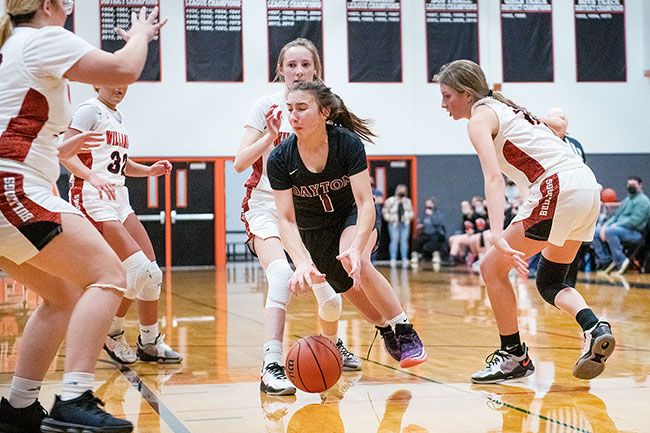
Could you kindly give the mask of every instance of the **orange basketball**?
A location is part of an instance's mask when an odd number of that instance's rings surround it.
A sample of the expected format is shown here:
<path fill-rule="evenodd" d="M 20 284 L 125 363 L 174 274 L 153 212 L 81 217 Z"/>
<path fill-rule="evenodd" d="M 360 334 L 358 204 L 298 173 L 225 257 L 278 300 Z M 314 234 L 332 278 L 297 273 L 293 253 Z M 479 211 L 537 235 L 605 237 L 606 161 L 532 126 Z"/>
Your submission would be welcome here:
<path fill-rule="evenodd" d="M 618 201 L 617 195 L 615 190 L 611 188 L 606 188 L 601 191 L 601 201 L 605 203 L 619 202 Z"/>
<path fill-rule="evenodd" d="M 309 336 L 300 339 L 292 346 L 287 355 L 285 364 L 287 376 L 296 387 L 306 392 L 313 393 L 320 393 L 332 387 L 340 378 L 342 371 L 342 359 L 340 353 L 336 347 L 328 338 L 320 336 Z"/>

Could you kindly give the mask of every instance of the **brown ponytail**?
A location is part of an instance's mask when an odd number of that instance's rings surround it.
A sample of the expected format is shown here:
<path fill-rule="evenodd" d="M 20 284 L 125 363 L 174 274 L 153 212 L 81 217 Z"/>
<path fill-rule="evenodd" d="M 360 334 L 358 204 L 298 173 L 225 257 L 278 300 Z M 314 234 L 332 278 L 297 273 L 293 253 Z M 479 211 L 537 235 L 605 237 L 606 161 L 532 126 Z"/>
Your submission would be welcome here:
<path fill-rule="evenodd" d="M 303 91 L 311 93 L 314 97 L 321 110 L 329 109 L 328 121 L 335 125 L 344 127 L 358 135 L 364 140 L 368 142 L 373 142 L 372 138 L 377 136 L 368 128 L 371 123 L 368 119 L 362 119 L 357 116 L 347 108 L 343 100 L 337 95 L 331 91 L 331 89 L 321 82 L 314 81 L 312 82 L 305 82 L 297 84 L 290 92 L 299 91 Z"/>

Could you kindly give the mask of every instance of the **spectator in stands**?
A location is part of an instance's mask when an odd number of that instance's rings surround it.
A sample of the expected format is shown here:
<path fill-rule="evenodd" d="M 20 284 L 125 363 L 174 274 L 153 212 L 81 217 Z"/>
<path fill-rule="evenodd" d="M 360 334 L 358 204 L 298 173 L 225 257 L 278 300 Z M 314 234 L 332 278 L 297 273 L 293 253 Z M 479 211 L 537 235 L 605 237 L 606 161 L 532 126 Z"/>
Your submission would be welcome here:
<path fill-rule="evenodd" d="M 461 201 L 461 211 L 462 215 L 461 230 L 456 232 L 449 239 L 450 250 L 449 265 L 455 265 L 464 261 L 468 249 L 471 243 L 471 237 L 476 231 L 474 208 L 472 206 L 469 201 Z"/>
<path fill-rule="evenodd" d="M 625 273 L 631 261 L 623 254 L 622 242 L 634 243 L 643 241 L 644 231 L 650 217 L 650 200 L 643 192 L 642 178 L 635 176 L 630 176 L 627 181 L 628 196 L 624 199 L 616 213 L 606 221 L 602 226 L 598 228 L 592 246 L 596 254 L 597 263 L 606 273 L 613 272 L 617 274 Z"/>
<path fill-rule="evenodd" d="M 449 251 L 446 241 L 446 230 L 443 221 L 442 215 L 437 208 L 435 199 L 432 197 L 426 200 L 424 212 L 418 220 L 417 227 L 417 237 L 414 244 L 414 250 L 412 254 L 412 265 L 416 265 L 421 258 L 431 258 L 434 263 L 440 263 L 441 257 L 445 259 Z"/>
<path fill-rule="evenodd" d="M 400 251 L 403 267 L 408 267 L 408 261 L 410 225 L 414 215 L 411 199 L 408 196 L 408 190 L 407 186 L 403 184 L 398 184 L 395 190 L 395 194 L 384 201 L 382 210 L 382 214 L 385 221 L 389 223 L 389 233 L 390 241 L 389 248 L 390 262 L 391 266 L 395 266 L 397 260 L 398 246 Z"/>

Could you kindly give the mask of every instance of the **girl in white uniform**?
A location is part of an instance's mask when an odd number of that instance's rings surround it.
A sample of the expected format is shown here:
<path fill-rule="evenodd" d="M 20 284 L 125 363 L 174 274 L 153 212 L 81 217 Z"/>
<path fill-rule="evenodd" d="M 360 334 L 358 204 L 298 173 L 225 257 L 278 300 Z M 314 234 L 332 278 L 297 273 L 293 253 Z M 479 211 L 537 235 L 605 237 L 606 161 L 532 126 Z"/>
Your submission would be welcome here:
<path fill-rule="evenodd" d="M 527 275 L 527 258 L 541 251 L 542 257 L 536 279 L 538 290 L 545 301 L 574 317 L 584 332 L 585 343 L 583 353 L 573 368 L 574 377 L 590 379 L 600 374 L 615 345 L 609 322 L 597 318 L 578 291 L 564 283 L 567 272 L 582 242 L 592 240 L 600 207 L 599 186 L 593 173 L 573 151 L 570 146 L 552 132 L 562 127 L 551 122 L 564 122 L 560 117 L 547 118 L 548 125 L 502 95 L 489 89 L 483 72 L 477 64 L 467 60 L 458 60 L 444 66 L 434 78 L 440 85 L 443 106 L 455 120 L 469 118 L 468 131 L 469 137 L 478 154 L 483 172 L 492 234 L 492 246 L 487 252 L 480 267 L 488 292 L 499 331 L 502 346 L 488 359 L 488 365 L 470 378 L 477 383 L 492 383 L 527 376 L 535 372 L 525 344 L 521 343 L 518 331 L 516 298 L 507 274 L 514 266 L 520 274 Z M 501 173 L 506 175 L 520 187 L 529 189 L 529 196 L 508 228 L 503 232 L 505 182 Z"/>
<path fill-rule="evenodd" d="M 68 98 L 67 79 L 97 84 L 124 85 L 137 80 L 146 60 L 147 45 L 164 23 L 155 24 L 157 10 L 147 17 L 144 11 L 134 19 L 130 30 L 121 34 L 129 40 L 123 49 L 111 54 L 98 50 L 62 27 L 73 7 L 72 0 L 5 0 L 5 14 L 0 17 L 0 190 L 0 269 L 36 292 L 44 301 L 30 317 L 24 331 L 17 365 L 8 398 L 0 400 L 0 430 L 28 432 L 63 432 L 71 428 L 99 432 L 131 432 L 131 422 L 112 417 L 100 408 L 92 392 L 95 366 L 108 328 L 120 302 L 126 284 L 124 270 L 115 254 L 77 209 L 52 194 L 52 185 L 58 177 L 58 154 L 68 157 L 86 145 L 92 147 L 96 134 L 83 134 L 65 142 L 63 148 L 57 149 L 58 138 L 70 121 L 71 109 Z M 59 349 L 66 336 L 66 351 L 62 390 L 47 418 L 38 400 L 41 383 Z"/>
<path fill-rule="evenodd" d="M 319 54 L 311 41 L 300 38 L 286 44 L 281 50 L 278 58 L 276 80 L 285 82 L 285 88 L 279 92 L 259 98 L 254 104 L 246 120 L 244 136 L 234 162 L 234 167 L 239 173 L 252 166 L 252 174 L 245 184 L 246 194 L 242 204 L 242 217 L 248 237 L 248 244 L 264 268 L 269 286 L 265 308 L 265 342 L 263 346 L 263 364 L 260 388 L 267 393 L 277 395 L 295 394 L 296 390 L 286 377 L 283 364 L 282 347 L 286 309 L 290 296 L 288 281 L 293 273 L 281 243 L 276 206 L 266 171 L 266 160 L 272 149 L 293 132 L 288 120 L 286 104 L 286 95 L 292 86 L 301 81 L 321 80 L 322 68 Z M 349 352 L 338 337 L 338 321 L 342 304 L 341 298 L 326 282 L 312 286 L 319 305 L 319 320 L 322 332 L 336 344 L 342 356 L 344 370 L 359 370 L 361 365 L 360 359 Z M 281 123 L 277 137 L 269 135 L 265 125 L 268 117 L 280 119 Z"/>
<path fill-rule="evenodd" d="M 123 113 L 116 108 L 125 96 L 127 88 L 102 86 L 97 89 L 99 95 L 80 104 L 75 111 L 66 138 L 89 131 L 101 132 L 104 138 L 102 145 L 61 162 L 72 174 L 69 198 L 71 203 L 90 220 L 117 254 L 126 269 L 127 277 L 127 290 L 104 344 L 105 351 L 116 361 L 129 365 L 139 358 L 144 361 L 163 363 L 180 363 L 183 357 L 166 344 L 158 329 L 158 303 L 161 291 L 162 273 L 156 262 L 154 250 L 146 231 L 131 207 L 127 188 L 125 184 L 125 176 L 141 177 L 168 174 L 171 169 L 170 161 L 163 160 L 149 166 L 136 163 L 128 158 L 129 142 Z M 124 337 L 124 318 L 134 299 L 138 301 L 140 325 L 136 356 Z"/>

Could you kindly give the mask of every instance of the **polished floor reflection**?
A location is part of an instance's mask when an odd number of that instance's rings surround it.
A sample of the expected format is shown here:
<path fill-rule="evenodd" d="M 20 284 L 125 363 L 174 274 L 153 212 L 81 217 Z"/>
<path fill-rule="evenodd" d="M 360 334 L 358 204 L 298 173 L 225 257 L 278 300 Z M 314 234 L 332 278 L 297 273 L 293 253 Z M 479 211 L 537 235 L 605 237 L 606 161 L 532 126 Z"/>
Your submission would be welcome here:
<path fill-rule="evenodd" d="M 430 362 L 405 371 L 384 352 L 380 340 L 376 341 L 361 372 L 344 373 L 337 385 L 321 395 L 300 392 L 294 397 L 271 397 L 259 392 L 265 282 L 263 273 L 256 264 L 231 264 L 226 271 L 175 271 L 167 276 L 160 308 L 166 340 L 186 357 L 181 366 L 166 366 L 138 363 L 121 369 L 103 355 L 98 367 L 96 394 L 111 412 L 128 417 L 136 426 L 136 432 L 278 432 L 389 433 L 466 432 L 650 432 L 650 290 L 650 276 L 631 272 L 623 278 L 612 279 L 595 275 L 583 275 L 578 287 L 596 311 L 611 320 L 618 345 L 603 374 L 593 381 L 576 380 L 570 372 L 581 352 L 582 338 L 575 322 L 541 300 L 532 281 L 516 281 L 521 332 L 530 349 L 537 371 L 530 378 L 501 385 L 471 385 L 468 378 L 498 344 L 498 337 L 486 293 L 477 276 L 463 272 L 380 268 L 392 284 L 428 349 Z M 39 299 L 20 285 L 4 278 L 0 285 L 0 394 L 6 395 L 20 344 L 20 334 L 31 311 L 38 305 Z M 315 303 L 311 294 L 294 298 L 289 307 L 285 339 L 287 348 L 299 337 L 316 333 Z M 345 305 L 340 330 L 350 350 L 365 358 L 375 331 L 349 305 Z M 62 379 L 63 350 L 47 376 L 41 399 L 46 408 L 50 407 Z M 126 336 L 133 344 L 137 330 L 137 318 L 129 313 Z"/>

